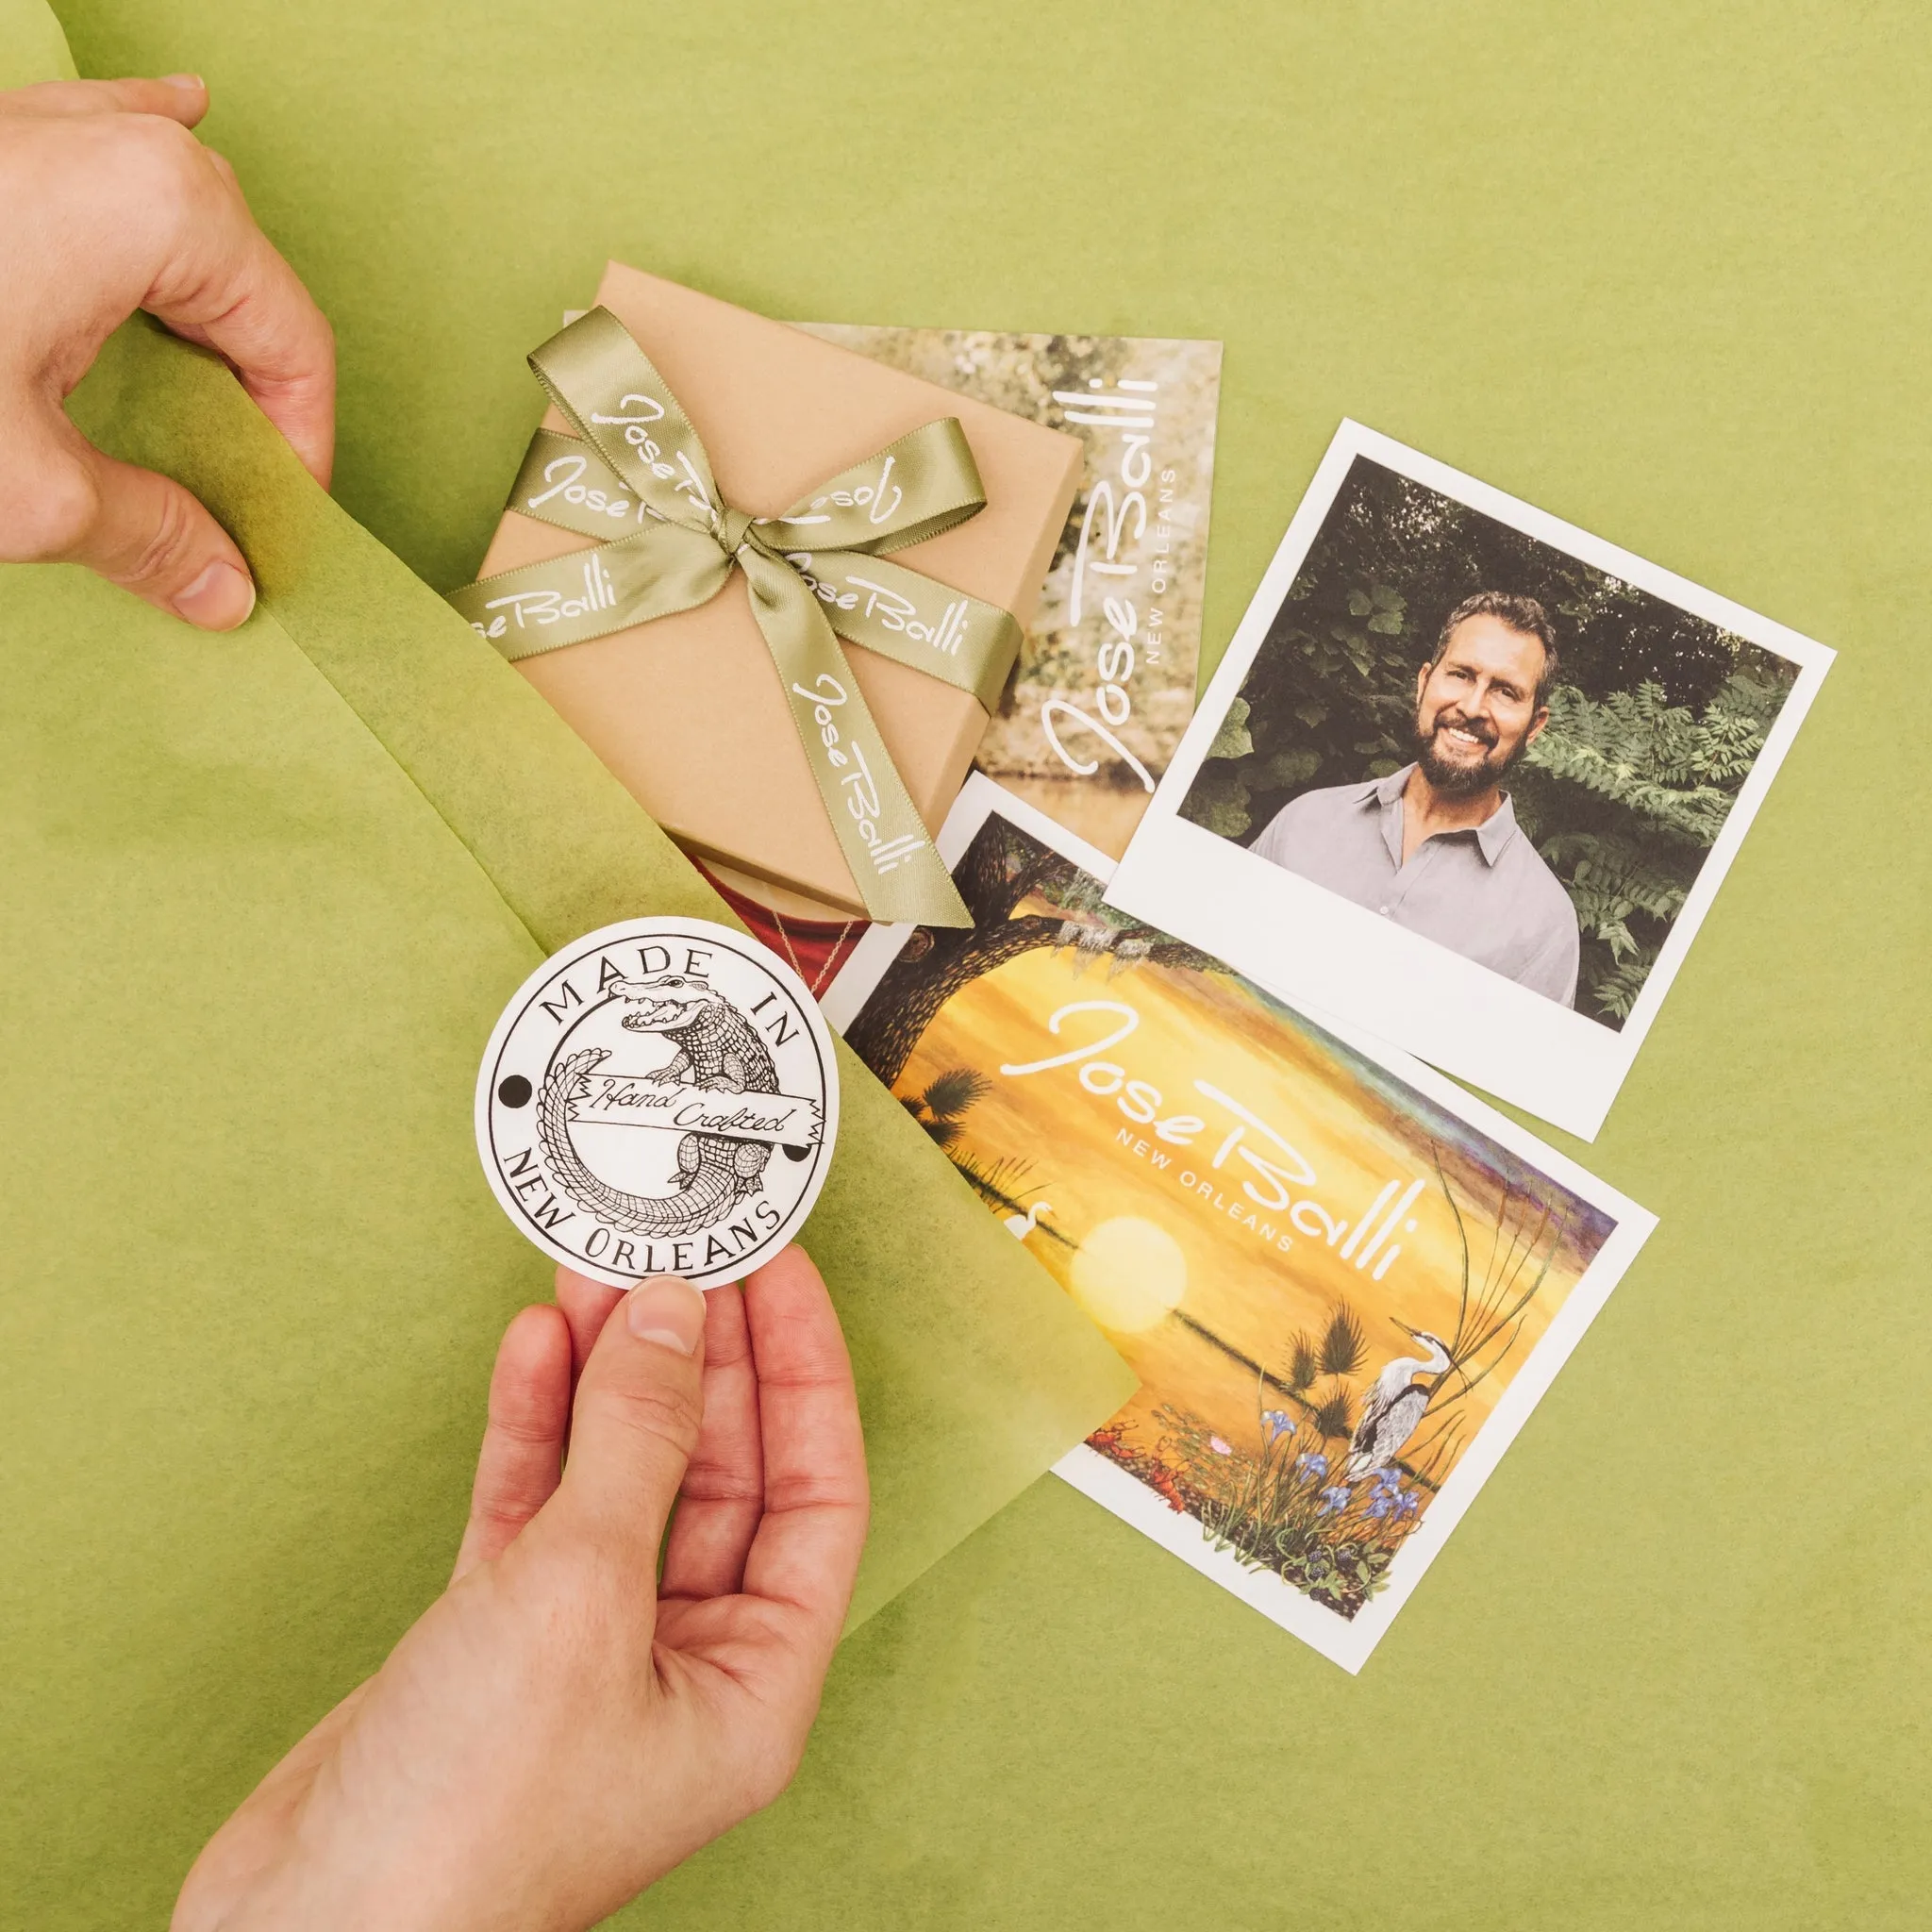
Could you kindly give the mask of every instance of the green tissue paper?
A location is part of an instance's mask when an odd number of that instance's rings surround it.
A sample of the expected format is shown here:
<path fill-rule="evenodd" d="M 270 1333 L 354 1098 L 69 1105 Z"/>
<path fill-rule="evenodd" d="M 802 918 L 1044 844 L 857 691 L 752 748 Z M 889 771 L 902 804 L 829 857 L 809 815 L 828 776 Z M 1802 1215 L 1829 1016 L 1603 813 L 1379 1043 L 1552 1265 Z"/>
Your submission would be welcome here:
<path fill-rule="evenodd" d="M 0 1569 L 0 1869 L 8 1873 L 0 1921 L 39 1926 L 156 1923 L 203 1839 L 285 1748 L 380 1657 L 443 1582 L 460 1532 L 494 1344 L 514 1309 L 549 1294 L 549 1265 L 501 1215 L 478 1168 L 470 1118 L 476 1064 L 497 1011 L 541 957 L 589 928 L 645 911 L 731 920 L 719 899 L 539 697 L 435 595 L 325 497 L 217 360 L 138 318 L 112 340 L 73 407 L 97 441 L 192 487 L 243 544 L 262 589 L 257 615 L 237 634 L 207 637 L 69 566 L 0 569 L 0 862 L 8 901 L 0 931 L 0 1059 L 8 1169 L 0 1289 L 0 1411 L 8 1420 Z M 981 1208 L 903 1110 L 841 1047 L 843 1118 L 832 1175 L 804 1235 L 837 1300 L 858 1372 L 874 1491 L 874 1527 L 851 1619 L 859 1623 L 1026 1486 L 1123 1400 L 1132 1378 L 1091 1325 Z"/>

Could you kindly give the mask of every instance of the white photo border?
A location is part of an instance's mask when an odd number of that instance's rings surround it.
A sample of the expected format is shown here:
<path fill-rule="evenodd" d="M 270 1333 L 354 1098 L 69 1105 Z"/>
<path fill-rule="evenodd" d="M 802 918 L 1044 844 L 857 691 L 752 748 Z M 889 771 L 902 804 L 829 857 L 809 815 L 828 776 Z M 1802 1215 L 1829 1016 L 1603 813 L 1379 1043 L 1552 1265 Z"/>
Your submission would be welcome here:
<path fill-rule="evenodd" d="M 1391 1564 L 1385 1587 L 1350 1620 L 1316 1604 L 1273 1572 L 1251 1570 L 1209 1541 L 1195 1520 L 1179 1512 L 1116 1465 L 1082 1442 L 1052 1467 L 1064 1481 L 1352 1674 L 1359 1672 L 1656 1226 L 1657 1217 L 1429 1067 L 1341 1022 L 1309 1015 L 1313 1023 L 1611 1219 L 1614 1226 Z M 1115 862 L 981 774 L 972 774 L 936 841 L 943 864 L 955 867 L 989 817 L 997 814 L 1106 884 Z M 826 1021 L 842 1035 L 917 927 L 904 924 L 871 927 L 821 1001 Z"/>
<path fill-rule="evenodd" d="M 1335 435 L 1114 875 L 1107 902 L 1196 945 L 1308 1013 L 1348 1021 L 1588 1141 L 1594 1139 L 1836 654 L 1829 648 L 1348 419 Z M 1756 644 L 1798 667 L 1796 679 L 1621 1029 L 1613 1029 L 1524 987 L 1179 817 L 1179 809 L 1356 458 L 1365 458 Z"/>

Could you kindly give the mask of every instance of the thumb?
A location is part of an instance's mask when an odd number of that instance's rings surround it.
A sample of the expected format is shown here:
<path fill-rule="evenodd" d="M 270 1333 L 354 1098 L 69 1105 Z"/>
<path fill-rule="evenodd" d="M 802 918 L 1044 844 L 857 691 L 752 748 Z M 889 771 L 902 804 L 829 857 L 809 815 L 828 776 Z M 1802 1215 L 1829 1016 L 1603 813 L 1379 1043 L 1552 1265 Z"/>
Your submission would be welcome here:
<path fill-rule="evenodd" d="M 239 626 L 253 611 L 257 590 L 242 553 L 200 502 L 181 485 L 158 474 L 107 457 L 63 423 L 63 433 L 14 479 L 31 486 L 3 554 L 18 558 L 70 561 L 84 564 L 134 593 L 204 629 L 225 631 Z"/>
<path fill-rule="evenodd" d="M 597 1539 L 655 1574 L 658 1547 L 699 1432 L 703 1406 L 702 1384 L 706 1304 L 702 1292 L 675 1276 L 644 1280 L 626 1294 L 607 1320 L 580 1376 L 575 1404 L 569 1456 L 558 1499 L 564 1512 Z"/>

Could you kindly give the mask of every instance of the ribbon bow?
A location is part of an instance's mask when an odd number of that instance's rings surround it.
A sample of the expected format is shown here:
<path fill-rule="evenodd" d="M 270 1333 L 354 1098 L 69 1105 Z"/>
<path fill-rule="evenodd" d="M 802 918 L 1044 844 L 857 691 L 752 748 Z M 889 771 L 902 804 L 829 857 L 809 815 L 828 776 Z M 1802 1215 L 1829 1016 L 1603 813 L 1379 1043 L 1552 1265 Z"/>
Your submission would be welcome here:
<path fill-rule="evenodd" d="M 973 923 L 884 745 L 838 641 L 841 637 L 970 691 L 991 713 L 1022 641 L 1012 614 L 887 560 L 883 554 L 952 529 L 985 508 L 984 489 L 958 419 L 933 421 L 824 483 L 777 518 L 758 518 L 723 503 L 701 441 L 664 381 L 614 314 L 597 307 L 530 354 L 529 364 L 578 436 L 536 431 L 509 497 L 509 508 L 600 541 L 595 548 L 498 575 L 451 592 L 447 600 L 510 660 L 577 643 L 708 602 L 741 568 L 819 790 L 867 912 L 874 920 L 963 927 Z"/>

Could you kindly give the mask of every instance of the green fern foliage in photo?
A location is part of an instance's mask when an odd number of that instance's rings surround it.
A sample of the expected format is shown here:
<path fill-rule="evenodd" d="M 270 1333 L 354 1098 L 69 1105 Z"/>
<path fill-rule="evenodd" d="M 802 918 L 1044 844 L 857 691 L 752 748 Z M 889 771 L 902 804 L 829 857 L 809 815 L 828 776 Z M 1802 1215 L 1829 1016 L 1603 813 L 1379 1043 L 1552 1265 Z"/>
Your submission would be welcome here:
<path fill-rule="evenodd" d="M 1365 458 L 1357 458 L 1181 807 L 1183 816 L 1222 837 L 1250 844 L 1285 804 L 1305 791 L 1383 776 L 1411 761 L 1415 682 L 1449 610 L 1475 590 L 1510 591 L 1542 602 L 1557 630 L 1560 666 L 1545 730 L 1506 780 L 1520 824 L 1571 894 L 1583 940 L 1576 1008 L 1611 1028 L 1624 1021 L 1790 691 L 1796 667 L 1774 654 Z"/>

